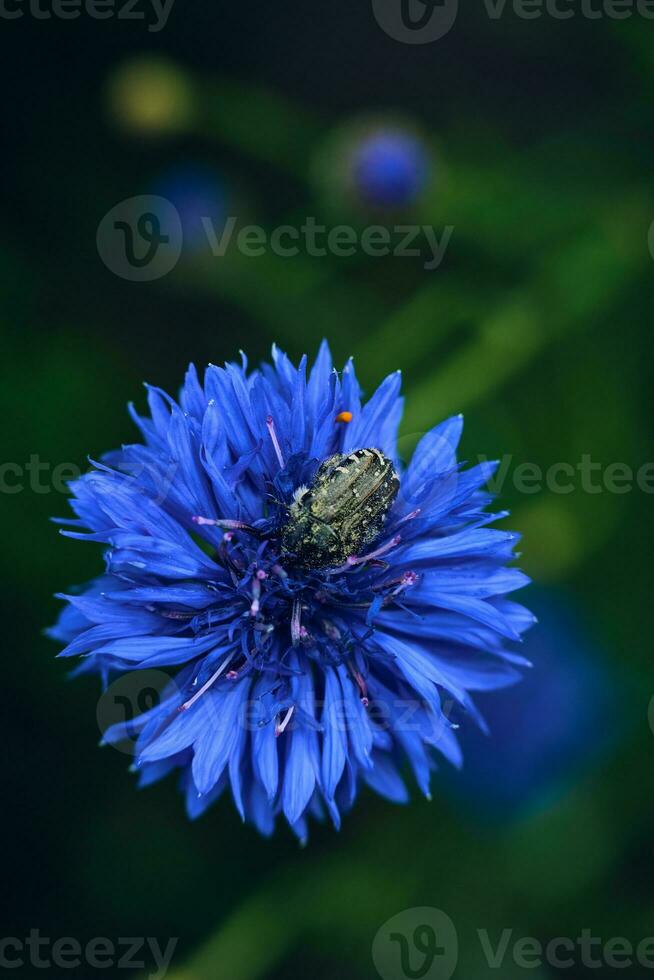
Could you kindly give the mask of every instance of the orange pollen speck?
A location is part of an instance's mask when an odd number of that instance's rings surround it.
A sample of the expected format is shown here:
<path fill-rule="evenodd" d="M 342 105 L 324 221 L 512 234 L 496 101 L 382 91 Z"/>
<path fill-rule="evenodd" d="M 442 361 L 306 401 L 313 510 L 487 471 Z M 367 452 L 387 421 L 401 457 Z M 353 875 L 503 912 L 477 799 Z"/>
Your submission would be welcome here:
<path fill-rule="evenodd" d="M 353 416 L 352 412 L 348 411 L 342 411 L 335 417 L 335 422 L 339 423 L 348 423 L 352 421 Z"/>

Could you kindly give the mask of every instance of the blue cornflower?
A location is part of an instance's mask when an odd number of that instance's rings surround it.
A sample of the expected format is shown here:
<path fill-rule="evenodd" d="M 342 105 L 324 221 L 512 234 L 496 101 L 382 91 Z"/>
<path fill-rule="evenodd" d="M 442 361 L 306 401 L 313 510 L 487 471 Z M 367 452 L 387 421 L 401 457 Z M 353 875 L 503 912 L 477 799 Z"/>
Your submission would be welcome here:
<path fill-rule="evenodd" d="M 134 755 L 144 785 L 178 769 L 190 816 L 197 816 L 229 786 L 240 815 L 268 834 L 280 812 L 303 839 L 308 816 L 329 814 L 337 827 L 362 782 L 393 802 L 407 800 L 404 771 L 408 766 L 427 796 L 436 750 L 456 766 L 461 761 L 453 717 L 466 713 L 484 726 L 470 693 L 500 688 L 517 680 L 525 659 L 504 649 L 532 623 L 532 615 L 505 596 L 528 581 L 518 569 L 506 567 L 518 536 L 487 526 L 503 515 L 485 512 L 492 497 L 482 489 L 492 470 L 486 465 L 463 470 L 455 458 L 463 422 L 457 415 L 423 436 L 407 468 L 398 460 L 396 436 L 402 410 L 399 372 L 389 375 L 364 405 L 351 360 L 338 375 L 325 342 L 307 378 L 305 357 L 297 368 L 275 347 L 272 364 L 248 372 L 247 363 L 208 367 L 202 381 L 191 365 L 178 402 L 157 388 L 148 388 L 149 418 L 131 412 L 144 440 L 112 453 L 72 485 L 73 528 L 62 533 L 106 544 L 106 573 L 78 594 L 63 597 L 69 602 L 52 634 L 68 644 L 60 656 L 83 655 L 82 671 L 99 672 L 105 683 L 128 671 L 160 667 L 172 676 L 160 702 L 135 720 L 112 726 L 103 738 L 113 745 L 138 731 Z M 312 499 L 321 502 L 313 526 L 329 545 L 310 544 L 293 553 L 294 532 Z M 386 473 L 384 485 L 347 483 L 367 467 L 367 473 Z M 340 543 L 358 541 L 362 546 L 344 559 Z"/>
<path fill-rule="evenodd" d="M 188 165 L 169 168 L 159 175 L 151 187 L 151 193 L 164 198 L 176 208 L 181 222 L 185 246 L 192 250 L 209 250 L 209 241 L 205 227 L 205 222 L 210 221 L 214 228 L 221 228 L 228 218 L 229 194 L 227 185 L 220 175 L 210 168 L 199 165 Z"/>
<path fill-rule="evenodd" d="M 530 810 L 543 807 L 562 795 L 576 776 L 589 768 L 608 751 L 624 732 L 626 717 L 622 707 L 625 678 L 611 670 L 572 596 L 550 591 L 534 595 L 532 590 L 531 605 L 549 627 L 531 632 L 524 650 L 538 665 L 538 670 L 529 674 L 521 684 L 491 696 L 483 695 L 480 701 L 491 732 L 490 739 L 485 739 L 473 728 L 466 730 L 462 740 L 466 758 L 465 772 L 452 781 L 454 790 L 482 805 L 475 808 L 484 820 L 518 818 Z"/>
<path fill-rule="evenodd" d="M 403 207 L 412 203 L 424 189 L 429 173 L 429 158 L 424 144 L 415 134 L 399 128 L 382 127 L 367 134 L 358 141 L 352 152 L 351 175 L 355 190 L 363 201 L 371 205 L 381 207 Z"/>

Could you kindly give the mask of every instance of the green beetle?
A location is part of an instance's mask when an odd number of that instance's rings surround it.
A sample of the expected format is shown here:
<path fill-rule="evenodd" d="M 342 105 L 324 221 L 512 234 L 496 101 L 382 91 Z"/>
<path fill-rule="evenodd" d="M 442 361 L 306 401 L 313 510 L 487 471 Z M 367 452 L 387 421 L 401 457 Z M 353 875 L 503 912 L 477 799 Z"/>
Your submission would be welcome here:
<path fill-rule="evenodd" d="M 319 568 L 342 565 L 350 556 L 360 555 L 361 550 L 382 533 L 388 512 L 396 497 L 400 486 L 398 476 L 391 461 L 377 448 L 365 448 L 346 454 L 335 454 L 322 462 L 311 485 L 299 487 L 295 492 L 289 511 L 289 516 L 281 531 L 282 551 L 301 566 Z"/>

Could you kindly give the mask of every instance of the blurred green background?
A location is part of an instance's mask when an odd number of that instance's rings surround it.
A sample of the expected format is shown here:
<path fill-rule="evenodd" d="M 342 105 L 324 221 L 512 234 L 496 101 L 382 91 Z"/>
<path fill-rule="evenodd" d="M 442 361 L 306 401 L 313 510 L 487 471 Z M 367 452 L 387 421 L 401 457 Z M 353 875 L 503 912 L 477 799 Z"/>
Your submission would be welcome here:
<path fill-rule="evenodd" d="M 177 0 L 165 27 L 155 34 L 144 21 L 21 17 L 3 23 L 5 201 L 0 225 L 3 568 L 4 677 L 3 936 L 125 936 L 180 937 L 170 975 L 175 980 L 376 977 L 370 949 L 381 924 L 403 909 L 432 905 L 451 916 L 459 936 L 458 978 L 521 977 L 509 953 L 500 972 L 486 963 L 476 930 L 548 939 L 582 933 L 639 941 L 654 934 L 650 703 L 654 680 L 647 612 L 651 602 L 652 495 L 636 485 L 611 493 L 602 481 L 612 462 L 638 469 L 652 459 L 652 260 L 647 237 L 654 214 L 652 163 L 654 39 L 649 21 L 600 19 L 490 19 L 481 3 L 460 12 L 452 32 L 433 44 L 407 45 L 384 34 L 367 3 L 228 5 Z M 172 780 L 137 793 L 126 755 L 97 748 L 97 684 L 87 677 L 69 684 L 54 645 L 40 634 L 58 613 L 52 594 L 93 577 L 101 567 L 101 549 L 60 538 L 49 517 L 67 512 L 66 496 L 51 477 L 59 463 L 77 466 L 135 435 L 124 404 L 143 405 L 143 379 L 175 392 L 189 360 L 221 362 L 243 348 L 256 363 L 275 340 L 295 358 L 328 337 L 340 365 L 351 352 L 367 392 L 391 370 L 403 369 L 406 397 L 405 444 L 450 413 L 465 412 L 464 458 L 510 456 L 499 500 L 524 538 L 521 565 L 538 584 L 522 595 L 541 619 L 526 647 L 536 665 L 524 687 L 487 704 L 494 734 L 483 742 L 464 732 L 471 762 L 463 774 L 437 773 L 432 799 L 397 809 L 365 792 L 339 832 L 316 825 L 304 851 L 282 826 L 270 842 L 243 826 L 227 798 L 191 825 Z M 325 225 L 417 224 L 454 229 L 440 268 L 424 270 L 424 258 L 244 255 L 233 248 L 221 259 L 190 233 L 174 271 L 149 283 L 114 276 L 98 254 L 95 235 L 104 213 L 126 198 L 151 193 L 166 195 L 196 222 L 199 213 L 271 229 L 312 216 Z M 416 135 L 424 148 L 429 178 L 411 202 L 387 210 L 358 199 L 343 176 L 353 144 L 382 121 Z M 513 477 L 520 463 L 578 465 L 585 455 L 599 464 L 592 493 L 576 474 L 571 493 L 521 490 Z M 87 965 L 65 976 L 131 976 L 126 969 L 93 970 Z M 546 964 L 528 972 L 540 980 L 558 973 Z M 48 466 L 37 479 L 27 466 L 34 457 Z M 594 974 L 578 961 L 574 977 Z"/>

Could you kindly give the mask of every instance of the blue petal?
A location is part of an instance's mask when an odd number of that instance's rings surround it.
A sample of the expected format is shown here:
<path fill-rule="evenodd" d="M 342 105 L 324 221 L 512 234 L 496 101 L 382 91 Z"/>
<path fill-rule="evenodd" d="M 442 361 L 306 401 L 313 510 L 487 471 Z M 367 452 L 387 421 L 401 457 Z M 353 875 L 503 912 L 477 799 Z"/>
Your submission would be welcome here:
<path fill-rule="evenodd" d="M 362 775 L 367 784 L 377 793 L 392 802 L 400 804 L 406 803 L 409 798 L 407 788 L 397 770 L 388 756 L 381 753 L 376 753 L 373 768 L 362 771 Z"/>
<path fill-rule="evenodd" d="M 347 427 L 343 445 L 344 452 L 359 448 L 372 447 L 378 448 L 393 458 L 396 454 L 397 426 L 399 422 L 398 407 L 401 378 L 400 372 L 396 372 L 385 379 L 360 412 Z"/>
<path fill-rule="evenodd" d="M 282 804 L 284 813 L 289 823 L 293 825 L 299 821 L 314 792 L 318 770 L 317 736 L 314 730 L 299 723 L 293 730 L 287 730 L 282 737 L 288 736 L 286 740 L 288 744 L 282 791 Z M 310 714 L 314 714 L 313 681 L 307 672 L 294 679 L 294 695 L 299 705 Z"/>
<path fill-rule="evenodd" d="M 402 495 L 412 499 L 427 484 L 432 483 L 435 478 L 454 469 L 457 462 L 456 454 L 463 427 L 463 416 L 457 415 L 436 426 L 421 439 L 416 448 L 402 481 Z"/>
<path fill-rule="evenodd" d="M 242 713 L 243 704 L 251 687 L 248 679 L 232 683 L 219 691 L 211 690 L 201 697 L 199 703 L 202 707 L 205 723 L 199 736 L 194 742 L 194 756 L 192 765 L 193 779 L 198 792 L 205 794 L 211 791 L 228 765 L 231 752 L 237 750 L 242 743 L 240 738 L 245 722 Z"/>
<path fill-rule="evenodd" d="M 341 701 L 341 687 L 337 675 L 333 669 L 328 667 L 325 671 L 325 684 L 324 707 L 322 717 L 322 723 L 324 731 L 322 759 L 322 783 L 324 791 L 329 800 L 333 798 L 345 766 L 347 743 L 344 727 L 344 720 L 340 711 Z"/>

